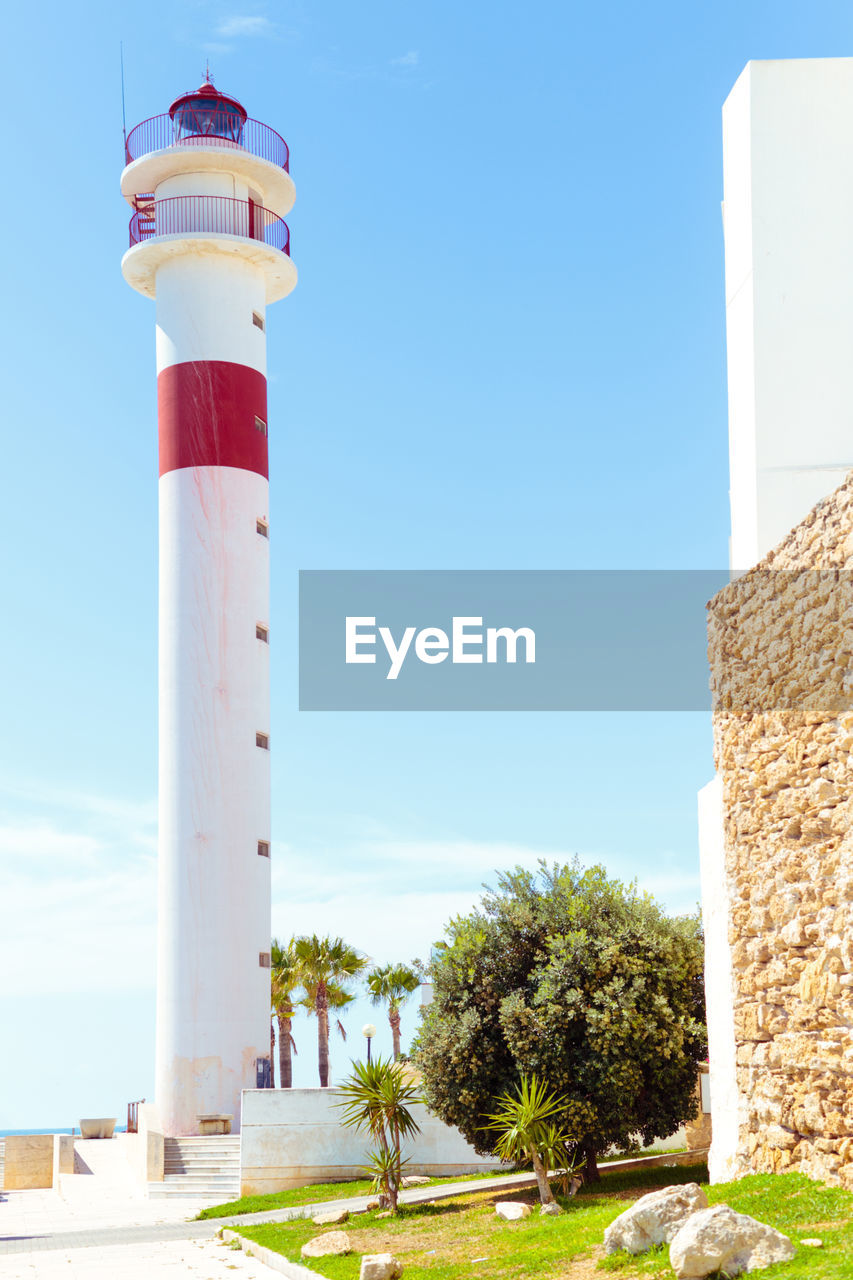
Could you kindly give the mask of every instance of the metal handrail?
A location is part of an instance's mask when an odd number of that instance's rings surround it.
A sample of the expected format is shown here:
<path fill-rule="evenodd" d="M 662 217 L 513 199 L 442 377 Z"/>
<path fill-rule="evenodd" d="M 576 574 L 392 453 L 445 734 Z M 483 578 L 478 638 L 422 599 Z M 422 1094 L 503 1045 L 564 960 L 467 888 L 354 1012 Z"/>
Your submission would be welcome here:
<path fill-rule="evenodd" d="M 145 1102 L 145 1098 L 128 1103 L 127 1110 L 127 1124 L 126 1129 L 127 1133 L 132 1134 L 138 1133 L 138 1108 L 140 1104 Z"/>
<path fill-rule="evenodd" d="M 170 197 L 160 200 L 137 200 L 137 209 L 129 222 L 130 247 L 159 236 L 197 233 L 234 235 L 262 242 L 290 256 L 290 233 L 286 222 L 273 212 L 254 202 L 221 196 L 202 195 Z"/>
<path fill-rule="evenodd" d="M 203 146 L 213 146 L 246 151 L 278 166 L 289 172 L 289 149 L 283 138 L 273 128 L 253 119 L 245 119 L 236 141 L 226 136 L 220 136 L 214 132 L 190 137 L 178 138 L 178 126 L 169 114 L 165 113 L 148 118 L 133 128 L 127 137 L 125 147 L 127 164 L 150 152 L 171 148 L 187 148 Z M 233 118 L 229 116 L 228 125 L 233 128 Z"/>

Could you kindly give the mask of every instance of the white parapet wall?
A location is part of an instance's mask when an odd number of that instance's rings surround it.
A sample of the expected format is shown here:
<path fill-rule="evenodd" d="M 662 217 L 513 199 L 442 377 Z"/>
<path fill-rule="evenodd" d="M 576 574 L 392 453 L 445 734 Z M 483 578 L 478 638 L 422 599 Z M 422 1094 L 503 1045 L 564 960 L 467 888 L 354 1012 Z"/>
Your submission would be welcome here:
<path fill-rule="evenodd" d="M 241 1195 L 260 1194 L 323 1182 L 352 1180 L 365 1177 L 364 1165 L 370 1145 L 369 1137 L 341 1125 L 341 1112 L 335 1107 L 342 1097 L 335 1088 L 245 1090 L 242 1096 Z M 403 1151 L 409 1158 L 407 1173 L 435 1176 L 450 1176 L 501 1168 L 499 1160 L 479 1156 L 456 1129 L 448 1126 L 419 1103 L 411 1108 L 421 1132 Z"/>
<path fill-rule="evenodd" d="M 115 1135 L 123 1149 L 129 1165 L 136 1179 L 144 1186 L 151 1182 L 162 1182 L 164 1178 L 164 1137 L 158 1109 L 154 1103 L 141 1102 L 137 1109 L 137 1133 L 122 1133 Z"/>

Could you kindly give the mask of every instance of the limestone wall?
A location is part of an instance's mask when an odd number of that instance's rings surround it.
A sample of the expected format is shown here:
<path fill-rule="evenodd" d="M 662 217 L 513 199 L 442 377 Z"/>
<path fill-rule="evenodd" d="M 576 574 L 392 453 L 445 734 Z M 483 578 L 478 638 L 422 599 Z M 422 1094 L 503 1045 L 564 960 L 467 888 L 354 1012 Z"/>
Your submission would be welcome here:
<path fill-rule="evenodd" d="M 713 599 L 709 607 L 709 649 L 714 695 L 715 757 L 722 784 L 725 884 L 731 952 L 737 1088 L 737 1146 L 733 1172 L 797 1170 L 853 1188 L 853 835 L 851 831 L 853 754 L 853 476 L 808 516 L 775 551 Z"/>
<path fill-rule="evenodd" d="M 5 1190 L 16 1190 L 49 1188 L 53 1185 L 54 1165 L 54 1134 L 34 1134 L 8 1136 L 5 1140 Z"/>

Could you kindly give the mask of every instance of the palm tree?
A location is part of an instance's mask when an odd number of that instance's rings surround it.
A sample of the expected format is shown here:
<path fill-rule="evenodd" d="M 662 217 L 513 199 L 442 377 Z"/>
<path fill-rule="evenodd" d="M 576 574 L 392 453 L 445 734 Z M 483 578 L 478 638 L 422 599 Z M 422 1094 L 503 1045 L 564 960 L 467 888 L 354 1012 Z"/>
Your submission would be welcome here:
<path fill-rule="evenodd" d="M 292 1055 L 296 1049 L 291 1030 L 291 1023 L 294 1015 L 295 993 L 300 984 L 299 962 L 296 955 L 296 941 L 292 937 L 285 945 L 274 938 L 271 944 L 271 981 L 272 1013 L 278 1023 L 279 1035 L 279 1064 L 280 1088 L 292 1088 Z M 274 1042 L 274 1027 L 271 1021 L 271 1042 Z"/>
<path fill-rule="evenodd" d="M 376 1005 L 387 1004 L 389 1022 L 391 1027 L 393 1040 L 393 1058 L 396 1062 L 400 1055 L 400 1009 L 415 989 L 420 985 L 421 979 L 419 973 L 411 967 L 404 964 L 390 965 L 373 968 L 366 980 L 372 1003 Z"/>
<path fill-rule="evenodd" d="M 318 1068 L 321 1087 L 329 1087 L 329 1010 L 342 1008 L 355 997 L 347 990 L 347 984 L 361 973 L 368 962 L 367 958 L 344 942 L 342 938 L 320 937 L 313 935 L 296 938 L 294 952 L 299 966 L 300 980 L 306 994 L 301 1003 L 318 1019 Z M 338 1030 L 345 1037 L 343 1026 L 338 1019 Z"/>

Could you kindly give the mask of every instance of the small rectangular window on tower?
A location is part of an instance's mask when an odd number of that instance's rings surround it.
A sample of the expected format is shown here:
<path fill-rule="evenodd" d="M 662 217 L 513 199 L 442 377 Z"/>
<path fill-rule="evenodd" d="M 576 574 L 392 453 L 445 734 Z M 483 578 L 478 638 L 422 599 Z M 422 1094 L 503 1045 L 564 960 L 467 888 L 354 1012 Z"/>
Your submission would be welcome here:
<path fill-rule="evenodd" d="M 271 958 L 270 953 L 262 952 L 259 955 L 259 966 L 268 969 L 271 967 Z"/>
<path fill-rule="evenodd" d="M 256 624 L 256 638 L 266 643 L 269 643 L 269 632 L 268 628 L 261 624 Z"/>
<path fill-rule="evenodd" d="M 267 423 L 263 419 L 256 415 L 255 416 L 255 425 L 256 429 L 266 436 L 267 434 Z"/>
<path fill-rule="evenodd" d="M 265 319 L 257 312 L 253 312 L 253 323 L 257 328 L 263 332 L 265 331 Z"/>
<path fill-rule="evenodd" d="M 258 519 L 256 523 L 257 534 L 266 538 L 269 538 L 269 527 L 265 520 Z"/>
<path fill-rule="evenodd" d="M 270 745 L 269 740 L 269 735 L 264 733 L 256 732 L 256 743 L 257 747 L 268 750 Z"/>
<path fill-rule="evenodd" d="M 258 856 L 269 858 L 270 856 L 270 843 L 267 841 L 259 840 L 257 843 L 257 848 Z"/>

